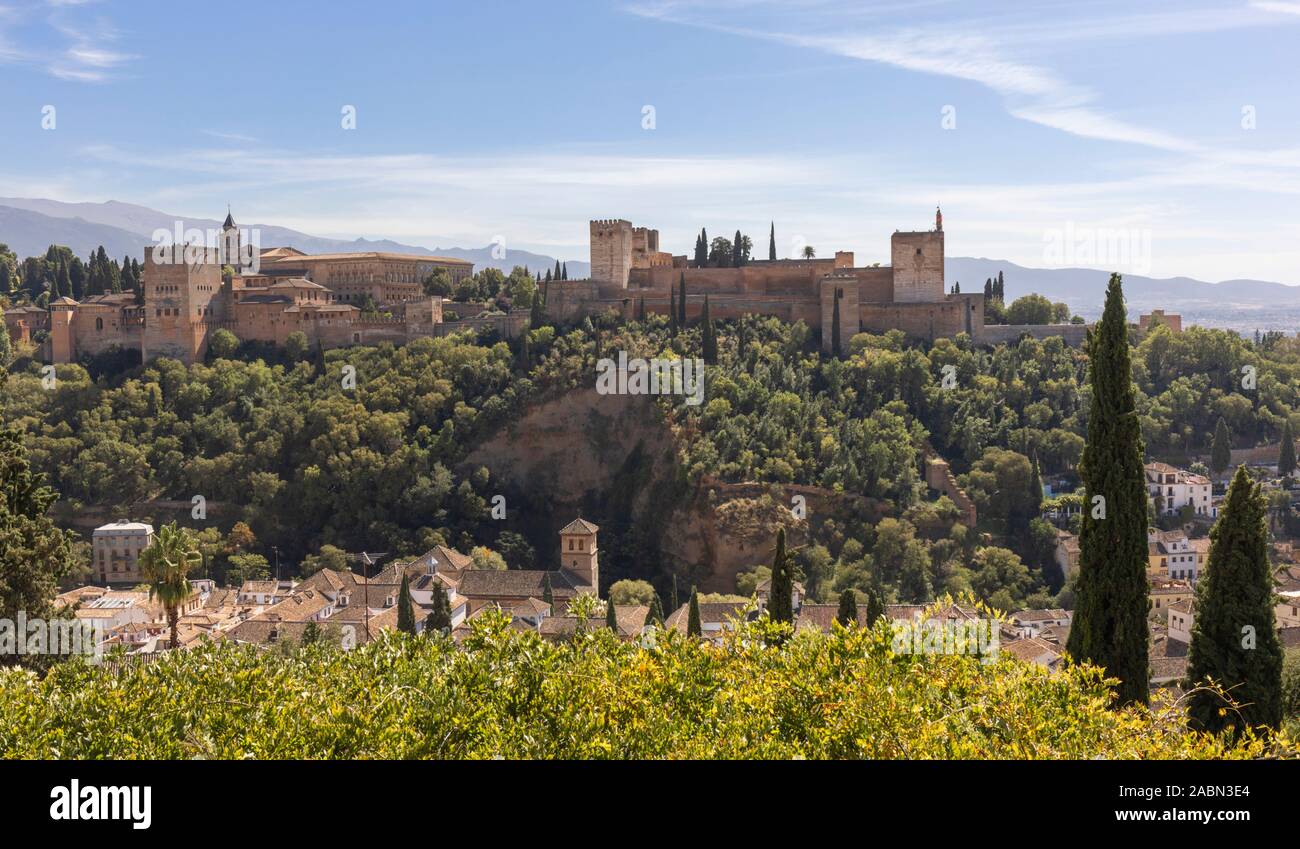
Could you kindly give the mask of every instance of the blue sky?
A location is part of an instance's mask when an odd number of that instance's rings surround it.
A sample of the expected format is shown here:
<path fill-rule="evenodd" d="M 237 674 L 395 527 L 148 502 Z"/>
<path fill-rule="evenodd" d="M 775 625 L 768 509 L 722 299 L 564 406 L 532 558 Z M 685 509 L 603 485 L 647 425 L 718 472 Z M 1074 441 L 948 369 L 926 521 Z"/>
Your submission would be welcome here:
<path fill-rule="evenodd" d="M 855 249 L 861 262 L 888 261 L 888 233 L 927 226 L 942 203 L 950 255 L 986 256 L 1042 267 L 1054 234 L 1117 230 L 1149 237 L 1149 273 L 1214 280 L 1250 277 L 1300 284 L 1300 102 L 1296 94 L 1300 1 L 1101 2 L 847 2 L 843 0 L 634 0 L 623 2 L 251 2 L 183 3 L 149 0 L 0 0 L 0 194 L 72 201 L 123 200 L 186 215 L 220 217 L 230 202 L 240 221 L 274 223 L 321 235 L 387 237 L 430 246 L 481 246 L 502 235 L 508 245 L 585 260 L 587 219 L 621 217 L 660 229 L 664 249 L 687 253 L 701 225 L 716 235 L 742 229 L 761 243 L 775 218 L 780 251 Z M 42 107 L 56 107 L 57 128 L 41 129 Z M 356 107 L 356 130 L 341 128 L 341 109 Z M 654 107 L 654 128 L 643 127 L 646 106 Z"/>

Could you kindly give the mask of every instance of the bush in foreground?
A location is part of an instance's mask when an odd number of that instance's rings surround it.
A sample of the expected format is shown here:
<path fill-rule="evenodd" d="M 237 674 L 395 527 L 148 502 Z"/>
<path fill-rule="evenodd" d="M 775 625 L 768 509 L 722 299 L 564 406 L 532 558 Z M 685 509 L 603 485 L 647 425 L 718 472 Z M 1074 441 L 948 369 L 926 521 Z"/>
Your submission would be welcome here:
<path fill-rule="evenodd" d="M 1291 741 L 1246 735 L 1235 743 L 1186 730 L 1181 710 L 1109 709 L 1110 691 L 1096 668 L 1075 666 L 1055 675 L 1008 658 L 987 665 L 972 657 L 892 654 L 888 626 L 800 635 L 777 646 L 763 645 L 775 625 L 744 626 L 721 647 L 697 644 L 672 632 L 656 631 L 653 649 L 619 642 L 605 629 L 594 628 L 567 644 L 552 644 L 509 628 L 503 616 L 478 619 L 463 651 L 446 639 L 387 634 L 350 652 L 322 644 L 271 653 L 247 646 L 212 645 L 117 669 L 68 662 L 41 678 L 20 669 L 0 670 L 0 756 L 10 758 L 725 758 L 1214 758 L 1295 754 Z"/>

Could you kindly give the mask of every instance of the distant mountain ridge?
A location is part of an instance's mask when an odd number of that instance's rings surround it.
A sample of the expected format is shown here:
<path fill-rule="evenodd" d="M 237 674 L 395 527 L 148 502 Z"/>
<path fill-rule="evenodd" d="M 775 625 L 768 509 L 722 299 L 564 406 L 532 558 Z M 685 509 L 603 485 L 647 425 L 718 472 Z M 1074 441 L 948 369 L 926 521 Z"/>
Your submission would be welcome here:
<path fill-rule="evenodd" d="M 129 254 L 141 258 L 157 229 L 174 230 L 179 220 L 184 228 L 220 230 L 221 219 L 187 218 L 117 201 L 101 203 L 69 203 L 51 200 L 0 197 L 0 243 L 5 243 L 21 257 L 43 255 L 50 244 L 65 245 L 83 258 L 102 245 L 108 254 L 118 259 Z M 345 240 L 317 237 L 284 227 L 239 221 L 240 226 L 258 228 L 262 247 L 290 246 L 308 253 L 362 252 L 373 251 L 444 256 L 472 261 L 477 269 L 492 267 L 508 272 L 518 264 L 535 271 L 555 268 L 556 258 L 533 252 L 509 249 L 498 259 L 494 254 L 494 247 L 472 248 L 451 247 L 430 249 L 389 240 Z M 571 280 L 588 276 L 590 263 L 571 260 L 566 262 Z"/>

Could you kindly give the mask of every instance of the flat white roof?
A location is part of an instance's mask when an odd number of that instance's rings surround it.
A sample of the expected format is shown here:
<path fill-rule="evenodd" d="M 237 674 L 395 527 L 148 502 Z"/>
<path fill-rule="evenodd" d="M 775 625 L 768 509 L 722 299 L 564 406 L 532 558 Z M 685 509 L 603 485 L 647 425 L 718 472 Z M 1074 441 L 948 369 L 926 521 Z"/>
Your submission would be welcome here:
<path fill-rule="evenodd" d="M 153 533 L 153 528 L 151 524 L 134 522 L 121 521 L 104 525 L 95 529 L 95 533 L 106 532 L 104 533 L 125 532 L 138 532 Z"/>

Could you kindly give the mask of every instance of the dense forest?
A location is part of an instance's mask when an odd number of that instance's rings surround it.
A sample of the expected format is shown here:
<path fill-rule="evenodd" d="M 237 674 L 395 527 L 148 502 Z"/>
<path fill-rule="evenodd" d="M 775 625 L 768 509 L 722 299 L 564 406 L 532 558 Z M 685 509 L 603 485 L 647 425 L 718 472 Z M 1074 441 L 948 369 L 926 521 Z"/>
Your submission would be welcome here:
<path fill-rule="evenodd" d="M 499 489 L 486 469 L 464 469 L 461 462 L 473 447 L 539 401 L 594 382 L 596 360 L 622 350 L 633 356 L 703 356 L 710 361 L 703 405 L 666 395 L 658 408 L 675 435 L 686 485 L 679 498 L 704 479 L 808 484 L 871 498 L 885 505 L 887 518 L 820 516 L 796 561 L 811 596 L 829 601 L 847 587 L 911 603 L 965 590 L 1005 608 L 1070 601 L 1051 556 L 1056 530 L 1042 518 L 1041 480 L 1070 499 L 1087 423 L 1086 355 L 1055 338 L 981 350 L 963 336 L 926 346 L 908 344 L 900 333 L 856 335 L 843 358 L 824 356 L 809 328 L 760 317 L 686 325 L 660 315 L 626 323 L 610 313 L 566 328 L 542 323 L 517 342 L 462 336 L 320 352 L 296 338 L 284 349 L 227 340 L 192 368 L 164 358 L 140 365 L 115 352 L 60 369 L 50 389 L 31 350 L 14 352 L 2 399 L 4 420 L 26 431 L 30 459 L 62 496 L 55 514 L 69 517 L 85 507 L 125 508 L 154 499 L 234 505 L 238 540 L 206 531 L 218 578 L 233 565 L 239 578 L 264 574 L 272 555 L 317 568 L 321 550 L 419 552 L 438 542 L 501 556 L 508 566 L 529 566 L 551 543 L 518 523 L 490 521 L 490 496 Z M 1273 337 L 1254 343 L 1226 331 L 1158 327 L 1134 346 L 1133 367 L 1142 430 L 1151 457 L 1184 464 L 1210 453 L 1217 423 L 1224 422 L 1236 447 L 1277 442 L 1285 421 L 1300 427 L 1300 342 Z M 609 576 L 649 578 L 664 592 L 672 574 L 694 565 L 666 563 L 654 535 L 623 520 L 608 529 Z M 949 499 L 930 500 L 920 479 L 919 459 L 927 446 L 950 461 L 980 511 L 980 527 L 965 529 Z"/>

